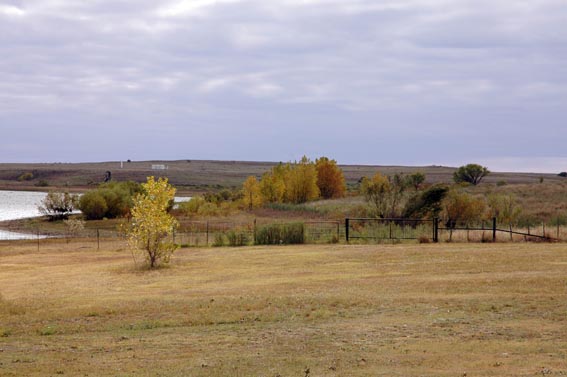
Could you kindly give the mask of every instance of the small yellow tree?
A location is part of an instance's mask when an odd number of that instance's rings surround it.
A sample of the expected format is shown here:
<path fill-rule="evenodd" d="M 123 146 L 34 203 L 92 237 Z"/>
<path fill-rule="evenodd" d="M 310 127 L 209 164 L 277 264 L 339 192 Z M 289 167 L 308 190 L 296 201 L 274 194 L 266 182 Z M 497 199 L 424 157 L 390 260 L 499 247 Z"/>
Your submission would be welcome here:
<path fill-rule="evenodd" d="M 263 201 L 269 203 L 279 203 L 283 202 L 286 188 L 285 181 L 285 177 L 287 166 L 282 164 L 279 164 L 273 168 L 270 172 L 264 173 L 260 182 L 260 188 Z"/>
<path fill-rule="evenodd" d="M 166 241 L 178 225 L 177 220 L 167 212 L 174 197 L 176 190 L 169 184 L 167 179 L 161 178 L 156 181 L 153 176 L 148 178 L 146 183 L 142 184 L 143 192 L 138 194 L 134 199 L 133 207 L 131 211 L 132 219 L 131 226 L 128 231 L 128 241 L 130 246 L 136 250 L 141 250 L 145 253 L 146 260 L 150 268 L 156 268 L 160 263 L 168 263 L 172 254 L 178 246 L 173 243 Z"/>
<path fill-rule="evenodd" d="M 446 195 L 442 203 L 443 213 L 442 213 L 446 220 L 449 228 L 453 228 L 461 224 L 463 225 L 482 220 L 485 216 L 486 210 L 486 204 L 483 199 L 464 192 L 452 189 Z"/>
<path fill-rule="evenodd" d="M 242 199 L 245 207 L 251 210 L 258 207 L 262 205 L 261 187 L 255 176 L 249 176 L 246 180 L 243 185 L 243 197 Z"/>
<path fill-rule="evenodd" d="M 392 191 L 392 187 L 387 177 L 377 172 L 371 179 L 364 177 L 361 184 L 361 192 L 364 196 L 367 202 L 374 206 L 373 211 L 375 216 L 382 218 L 386 216 L 389 204 L 390 195 Z"/>

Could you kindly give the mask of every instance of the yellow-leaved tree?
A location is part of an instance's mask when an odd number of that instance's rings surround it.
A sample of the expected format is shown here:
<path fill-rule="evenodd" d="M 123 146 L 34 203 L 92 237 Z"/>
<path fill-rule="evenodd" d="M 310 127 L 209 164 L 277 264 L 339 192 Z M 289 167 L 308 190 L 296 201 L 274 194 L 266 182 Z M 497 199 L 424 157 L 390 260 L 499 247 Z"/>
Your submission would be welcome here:
<path fill-rule="evenodd" d="M 168 263 L 172 254 L 178 246 L 172 242 L 168 242 L 168 239 L 178 225 L 177 220 L 167 212 L 174 198 L 176 190 L 168 182 L 167 178 L 160 178 L 156 181 L 153 176 L 148 178 L 146 183 L 142 184 L 143 191 L 135 196 L 133 206 L 131 210 L 132 220 L 131 225 L 127 232 L 129 245 L 136 250 L 141 250 L 145 255 L 146 260 L 150 268 L 155 268 L 161 263 Z"/>
<path fill-rule="evenodd" d="M 316 160 L 317 180 L 317 185 L 319 188 L 321 195 L 324 199 L 339 198 L 344 197 L 346 189 L 345 178 L 342 170 L 338 167 L 337 162 L 326 157 L 322 157 Z"/>
<path fill-rule="evenodd" d="M 264 173 L 260 182 L 260 188 L 263 201 L 269 203 L 279 203 L 283 202 L 286 188 L 285 181 L 285 174 L 289 167 L 280 163 L 280 164 L 272 168 L 271 172 Z"/>
<path fill-rule="evenodd" d="M 320 194 L 319 188 L 317 185 L 317 170 L 315 164 L 305 156 L 300 161 L 289 165 L 285 175 L 285 183 L 286 187 L 285 194 L 285 201 L 289 203 L 298 204 L 304 203 L 319 198 Z"/>
<path fill-rule="evenodd" d="M 386 217 L 389 205 L 389 201 L 392 190 L 392 186 L 387 177 L 377 172 L 371 179 L 364 177 L 361 184 L 361 192 L 364 196 L 367 202 L 374 206 L 372 211 L 374 216 L 382 218 Z"/>
<path fill-rule="evenodd" d="M 251 210 L 258 207 L 262 205 L 261 187 L 255 176 L 249 176 L 246 180 L 243 185 L 243 197 L 242 199 L 245 207 Z"/>

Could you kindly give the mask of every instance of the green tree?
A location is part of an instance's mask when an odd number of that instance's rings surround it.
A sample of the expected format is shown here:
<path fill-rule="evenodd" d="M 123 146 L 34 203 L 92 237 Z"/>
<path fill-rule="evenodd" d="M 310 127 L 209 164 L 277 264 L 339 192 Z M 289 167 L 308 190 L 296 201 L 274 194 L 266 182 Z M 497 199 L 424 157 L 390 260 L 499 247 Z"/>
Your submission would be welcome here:
<path fill-rule="evenodd" d="M 414 217 L 421 218 L 433 218 L 438 217 L 442 209 L 441 204 L 449 189 L 444 185 L 435 185 L 423 191 L 418 195 L 414 196 L 409 200 L 404 209 L 403 217 L 410 218 Z"/>
<path fill-rule="evenodd" d="M 456 183 L 460 183 L 464 182 L 469 183 L 473 185 L 478 185 L 484 177 L 488 175 L 490 172 L 487 168 L 477 164 L 469 164 L 464 166 L 459 167 L 454 173 L 453 178 Z"/>
<path fill-rule="evenodd" d="M 48 217 L 50 221 L 56 220 L 67 219 L 74 211 L 78 200 L 78 196 L 67 192 L 54 192 L 52 191 L 47 194 L 38 207 L 39 212 Z"/>
<path fill-rule="evenodd" d="M 161 263 L 168 263 L 172 254 L 178 246 L 173 243 L 167 241 L 179 224 L 174 217 L 168 213 L 169 204 L 174 198 L 176 190 L 168 182 L 167 178 L 161 178 L 156 181 L 153 176 L 148 178 L 146 183 L 142 184 L 143 192 L 136 195 L 131 212 L 132 218 L 131 225 L 127 232 L 129 245 L 134 249 L 143 251 L 147 262 L 150 268 L 155 268 Z"/>
<path fill-rule="evenodd" d="M 338 167 L 337 162 L 326 157 L 318 158 L 315 163 L 317 171 L 317 185 L 323 198 L 327 199 L 344 197 L 346 189 L 345 178 L 342 170 Z"/>
<path fill-rule="evenodd" d="M 411 174 L 407 177 L 408 183 L 411 186 L 417 191 L 418 191 L 425 181 L 426 177 L 424 173 L 420 172 L 416 172 Z"/>

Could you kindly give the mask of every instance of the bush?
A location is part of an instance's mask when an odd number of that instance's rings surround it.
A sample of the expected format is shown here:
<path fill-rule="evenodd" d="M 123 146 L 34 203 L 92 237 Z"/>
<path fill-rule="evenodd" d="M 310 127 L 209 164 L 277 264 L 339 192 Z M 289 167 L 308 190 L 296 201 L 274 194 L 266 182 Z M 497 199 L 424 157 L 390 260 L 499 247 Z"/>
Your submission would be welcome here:
<path fill-rule="evenodd" d="M 35 186 L 40 187 L 45 187 L 49 186 L 49 183 L 45 180 L 39 180 L 35 185 Z"/>
<path fill-rule="evenodd" d="M 223 234 L 221 233 L 216 233 L 214 237 L 213 247 L 221 247 L 225 245 L 225 238 Z"/>
<path fill-rule="evenodd" d="M 34 178 L 34 174 L 31 172 L 27 172 L 23 173 L 16 179 L 21 182 L 24 181 L 29 181 L 33 179 Z"/>
<path fill-rule="evenodd" d="M 70 214 L 74 212 L 77 201 L 77 195 L 71 194 L 67 192 L 49 192 L 38 207 L 39 212 L 49 217 L 50 221 L 54 220 L 67 219 Z"/>
<path fill-rule="evenodd" d="M 79 203 L 79 208 L 83 213 L 87 220 L 91 220 L 102 219 L 105 215 L 108 209 L 106 202 L 103 196 L 97 191 L 90 191 L 81 196 Z"/>
<path fill-rule="evenodd" d="M 305 241 L 305 232 L 303 223 L 290 223 L 288 224 L 271 224 L 259 228 L 256 233 L 256 244 L 263 245 L 295 244 L 303 244 Z"/>
<path fill-rule="evenodd" d="M 227 233 L 228 244 L 231 246 L 236 247 L 238 247 L 248 245 L 249 241 L 249 237 L 247 233 L 243 231 L 239 230 L 232 230 Z"/>
<path fill-rule="evenodd" d="M 195 196 L 188 201 L 180 203 L 178 207 L 179 210 L 183 215 L 191 217 L 196 216 L 225 216 L 230 214 L 233 210 L 236 203 L 228 201 L 214 202 L 210 202 L 201 196 Z"/>
<path fill-rule="evenodd" d="M 132 182 L 111 182 L 100 185 L 97 189 L 89 191 L 80 198 L 79 204 L 79 208 L 88 220 L 96 220 L 106 218 L 115 218 L 128 215 L 133 202 L 133 198 L 136 194 L 141 192 L 141 187 L 138 183 Z"/>
<path fill-rule="evenodd" d="M 403 217 L 410 218 L 431 218 L 438 217 L 441 211 L 441 203 L 449 190 L 447 186 L 443 185 L 437 185 L 431 187 L 420 194 L 411 198 L 406 205 L 403 212 Z"/>
<path fill-rule="evenodd" d="M 423 236 L 423 235 L 418 238 L 418 242 L 421 244 L 426 244 L 431 242 L 430 238 L 426 236 Z"/>

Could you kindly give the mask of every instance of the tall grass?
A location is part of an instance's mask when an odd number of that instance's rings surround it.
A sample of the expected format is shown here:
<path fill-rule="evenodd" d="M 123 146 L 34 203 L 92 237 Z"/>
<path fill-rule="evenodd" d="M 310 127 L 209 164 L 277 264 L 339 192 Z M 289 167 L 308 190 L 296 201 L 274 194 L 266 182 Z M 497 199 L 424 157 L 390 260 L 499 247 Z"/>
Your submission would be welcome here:
<path fill-rule="evenodd" d="M 305 232 L 303 223 L 289 223 L 287 224 L 272 224 L 260 227 L 257 230 L 255 243 L 259 245 L 297 244 L 303 244 L 305 241 Z"/>

